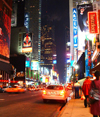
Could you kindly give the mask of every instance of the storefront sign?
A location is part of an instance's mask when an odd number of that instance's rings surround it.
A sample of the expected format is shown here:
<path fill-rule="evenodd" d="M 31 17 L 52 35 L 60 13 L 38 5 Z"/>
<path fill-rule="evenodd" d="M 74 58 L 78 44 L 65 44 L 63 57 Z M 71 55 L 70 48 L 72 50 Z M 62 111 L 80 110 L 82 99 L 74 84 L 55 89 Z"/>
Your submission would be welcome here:
<path fill-rule="evenodd" d="M 88 12 L 88 16 L 89 28 L 89 32 L 93 34 L 97 34 L 98 32 L 98 23 L 97 12 Z"/>
<path fill-rule="evenodd" d="M 73 8 L 73 36 L 74 48 L 77 48 L 78 44 L 78 37 L 77 34 L 78 36 L 77 27 L 78 29 L 77 24 L 77 15 L 76 8 Z"/>

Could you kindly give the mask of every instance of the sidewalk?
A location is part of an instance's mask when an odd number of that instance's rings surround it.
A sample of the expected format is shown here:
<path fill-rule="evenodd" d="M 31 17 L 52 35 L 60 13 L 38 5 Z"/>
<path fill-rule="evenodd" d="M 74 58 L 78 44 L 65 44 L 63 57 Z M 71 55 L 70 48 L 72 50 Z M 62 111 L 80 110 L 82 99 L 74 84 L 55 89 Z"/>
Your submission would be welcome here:
<path fill-rule="evenodd" d="M 64 109 L 63 109 L 58 117 L 93 117 L 92 113 L 91 115 L 90 112 L 90 107 L 85 108 L 84 105 L 84 100 L 78 99 L 71 98 L 73 99 L 69 100 L 69 102 L 65 105 Z"/>

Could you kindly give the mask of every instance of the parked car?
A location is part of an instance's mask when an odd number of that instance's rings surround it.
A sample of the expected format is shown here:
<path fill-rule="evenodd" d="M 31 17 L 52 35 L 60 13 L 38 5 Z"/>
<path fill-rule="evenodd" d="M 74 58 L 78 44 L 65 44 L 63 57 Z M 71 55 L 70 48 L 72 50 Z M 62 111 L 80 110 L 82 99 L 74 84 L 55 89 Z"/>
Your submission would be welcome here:
<path fill-rule="evenodd" d="M 11 88 L 7 88 L 6 91 L 6 92 L 11 93 L 21 93 L 24 92 L 22 93 L 26 92 L 26 88 L 24 88 L 20 86 L 12 86 Z"/>
<path fill-rule="evenodd" d="M 45 90 L 42 91 L 42 94 L 43 102 L 46 102 L 48 100 L 62 100 L 65 104 L 67 101 L 67 99 L 69 95 L 67 91 L 64 86 L 60 85 L 51 85 L 47 86 Z"/>
<path fill-rule="evenodd" d="M 0 86 L 0 93 L 4 93 L 3 87 L 2 89 Z"/>

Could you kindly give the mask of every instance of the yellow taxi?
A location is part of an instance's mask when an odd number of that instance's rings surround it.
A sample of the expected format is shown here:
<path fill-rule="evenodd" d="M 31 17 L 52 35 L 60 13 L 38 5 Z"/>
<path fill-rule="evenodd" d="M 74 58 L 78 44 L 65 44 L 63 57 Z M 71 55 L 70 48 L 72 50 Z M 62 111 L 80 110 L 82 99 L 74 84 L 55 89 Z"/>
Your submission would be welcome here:
<path fill-rule="evenodd" d="M 6 91 L 6 92 L 11 93 L 21 93 L 22 91 L 22 93 L 26 92 L 26 89 L 20 86 L 12 86 L 11 88 L 7 88 Z"/>

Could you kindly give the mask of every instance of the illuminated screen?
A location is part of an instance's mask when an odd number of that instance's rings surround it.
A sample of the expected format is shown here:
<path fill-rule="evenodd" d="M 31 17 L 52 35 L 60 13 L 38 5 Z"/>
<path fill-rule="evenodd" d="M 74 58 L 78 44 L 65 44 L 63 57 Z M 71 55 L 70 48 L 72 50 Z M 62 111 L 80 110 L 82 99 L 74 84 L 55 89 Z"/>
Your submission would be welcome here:
<path fill-rule="evenodd" d="M 22 51 L 23 53 L 32 52 L 32 33 L 24 33 L 23 36 L 23 40 Z"/>
<path fill-rule="evenodd" d="M 82 54 L 85 50 L 85 41 L 86 37 L 89 33 L 88 22 L 88 12 L 93 10 L 92 5 L 93 4 L 87 4 L 83 5 L 77 5 L 78 17 L 78 60 Z"/>
<path fill-rule="evenodd" d="M 30 67 L 30 61 L 26 61 L 26 63 L 25 67 Z"/>
<path fill-rule="evenodd" d="M 12 26 L 17 26 L 17 3 L 13 3 L 15 4 L 12 4 L 12 9 L 11 22 L 11 26 L 14 27 Z"/>
<path fill-rule="evenodd" d="M 39 62 L 37 61 L 31 61 L 31 70 L 39 70 Z"/>
<path fill-rule="evenodd" d="M 53 60 L 53 64 L 57 64 L 57 60 Z"/>
<path fill-rule="evenodd" d="M 8 58 L 9 58 L 10 50 L 10 39 L 11 25 L 11 21 L 10 17 L 8 17 L 1 9 L 0 11 L 0 55 L 2 55 Z"/>
<path fill-rule="evenodd" d="M 27 13 L 25 13 L 24 20 L 24 25 L 29 31 L 29 14 Z"/>

